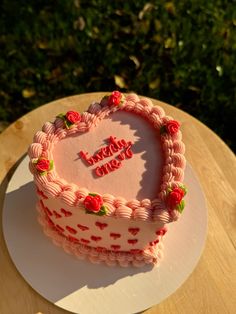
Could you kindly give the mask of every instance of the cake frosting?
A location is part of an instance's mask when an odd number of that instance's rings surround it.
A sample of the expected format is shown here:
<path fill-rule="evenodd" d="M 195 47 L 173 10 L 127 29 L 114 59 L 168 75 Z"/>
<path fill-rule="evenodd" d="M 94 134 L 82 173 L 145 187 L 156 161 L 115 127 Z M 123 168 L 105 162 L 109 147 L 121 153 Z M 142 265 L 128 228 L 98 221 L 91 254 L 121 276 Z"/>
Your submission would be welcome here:
<path fill-rule="evenodd" d="M 160 106 L 154 106 L 150 99 L 140 97 L 135 94 L 125 94 L 115 91 L 100 100 L 95 101 L 89 105 L 87 111 L 80 113 L 72 110 L 65 113 L 59 113 L 54 122 L 47 122 L 43 125 L 42 130 L 36 133 L 28 152 L 30 158 L 29 167 L 33 175 L 37 190 L 38 200 L 37 206 L 39 221 L 46 235 L 50 237 L 56 245 L 61 246 L 66 252 L 74 255 L 80 259 L 88 258 L 92 262 L 97 263 L 104 262 L 108 265 L 132 266 L 141 266 L 145 264 L 158 264 L 163 256 L 163 246 L 162 239 L 166 232 L 168 223 L 178 220 L 184 208 L 184 197 L 186 193 L 186 189 L 183 183 L 186 160 L 184 156 L 185 148 L 182 139 L 179 122 L 168 116 Z"/>

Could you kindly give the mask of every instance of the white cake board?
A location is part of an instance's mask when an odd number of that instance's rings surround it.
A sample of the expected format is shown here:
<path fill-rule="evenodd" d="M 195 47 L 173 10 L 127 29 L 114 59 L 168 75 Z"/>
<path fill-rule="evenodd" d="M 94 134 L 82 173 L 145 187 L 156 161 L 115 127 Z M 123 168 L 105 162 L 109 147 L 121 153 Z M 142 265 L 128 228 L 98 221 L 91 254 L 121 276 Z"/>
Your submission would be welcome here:
<path fill-rule="evenodd" d="M 81 261 L 72 256 L 65 253 L 61 248 L 57 247 L 44 235 L 41 227 L 37 221 L 37 213 L 35 208 L 36 198 L 35 189 L 31 175 L 28 170 L 28 158 L 26 157 L 20 164 L 14 174 L 7 188 L 3 211 L 3 232 L 10 255 L 17 269 L 28 283 L 42 296 L 56 305 L 69 311 L 82 314 L 129 313 L 137 313 L 161 302 L 182 285 L 194 269 L 203 250 L 207 231 L 207 211 L 203 193 L 198 181 L 191 167 L 187 165 L 185 181 L 189 191 L 186 198 L 187 205 L 181 218 L 177 223 L 171 223 L 164 240 L 164 259 L 159 267 L 144 266 L 143 268 L 134 268 L 108 267 L 103 264 L 96 265 L 86 261 Z"/>

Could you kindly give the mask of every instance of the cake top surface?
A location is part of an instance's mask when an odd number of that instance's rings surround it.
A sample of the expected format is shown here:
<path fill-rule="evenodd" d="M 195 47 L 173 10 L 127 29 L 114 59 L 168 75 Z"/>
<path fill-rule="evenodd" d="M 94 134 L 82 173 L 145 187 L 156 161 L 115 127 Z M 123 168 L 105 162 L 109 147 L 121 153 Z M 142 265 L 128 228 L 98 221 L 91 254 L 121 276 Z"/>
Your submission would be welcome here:
<path fill-rule="evenodd" d="M 185 149 L 179 123 L 171 117 L 166 116 L 162 108 L 153 105 L 150 99 L 140 98 L 135 94 L 124 95 L 116 91 L 99 101 L 92 103 L 86 112 L 81 114 L 75 111 L 69 111 L 65 114 L 59 114 L 53 123 L 47 121 L 41 130 L 35 134 L 34 141 L 29 148 L 30 168 L 37 186 L 50 196 L 58 197 L 71 206 L 79 206 L 83 204 L 86 210 L 99 215 L 112 215 L 131 219 L 170 222 L 179 218 L 184 206 L 184 197 L 186 190 L 182 183 L 184 176 L 185 161 L 184 154 Z"/>

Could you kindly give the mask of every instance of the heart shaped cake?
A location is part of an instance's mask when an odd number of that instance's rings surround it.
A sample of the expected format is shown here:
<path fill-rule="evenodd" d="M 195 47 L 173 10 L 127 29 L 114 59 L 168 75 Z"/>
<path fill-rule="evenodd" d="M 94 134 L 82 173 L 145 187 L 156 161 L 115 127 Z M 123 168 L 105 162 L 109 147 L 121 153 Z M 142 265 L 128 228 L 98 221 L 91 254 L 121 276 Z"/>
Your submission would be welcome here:
<path fill-rule="evenodd" d="M 72 110 L 65 113 L 59 113 L 54 122 L 47 122 L 43 125 L 42 130 L 36 133 L 28 152 L 30 158 L 29 167 L 34 177 L 34 181 L 37 186 L 39 222 L 43 227 L 45 234 L 51 238 L 56 245 L 60 246 L 68 253 L 73 254 L 80 259 L 88 258 L 92 262 L 96 263 L 105 262 L 108 266 L 119 265 L 125 267 L 131 265 L 140 267 L 146 264 L 158 264 L 163 257 L 163 243 L 162 239 L 166 232 L 168 223 L 178 220 L 184 208 L 184 197 L 186 193 L 186 188 L 183 183 L 185 166 L 186 162 L 184 157 L 185 147 L 182 141 L 182 136 L 179 123 L 171 117 L 165 115 L 164 111 L 161 107 L 153 105 L 150 99 L 138 97 L 135 93 L 124 95 L 118 91 L 114 91 L 99 101 L 95 101 L 89 105 L 88 110 L 81 114 Z"/>

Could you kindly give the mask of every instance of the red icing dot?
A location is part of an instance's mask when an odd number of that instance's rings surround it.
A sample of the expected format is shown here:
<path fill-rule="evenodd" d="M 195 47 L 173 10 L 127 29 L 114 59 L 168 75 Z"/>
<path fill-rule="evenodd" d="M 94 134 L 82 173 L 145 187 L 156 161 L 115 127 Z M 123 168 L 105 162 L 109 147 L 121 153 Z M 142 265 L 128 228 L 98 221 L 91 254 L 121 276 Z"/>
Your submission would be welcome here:
<path fill-rule="evenodd" d="M 118 250 L 122 247 L 119 245 L 111 245 L 111 248 L 116 251 L 117 250 Z"/>
<path fill-rule="evenodd" d="M 85 243 L 86 244 L 90 243 L 90 240 L 89 240 L 82 238 L 81 237 L 81 242 Z"/>
<path fill-rule="evenodd" d="M 129 239 L 127 242 L 130 244 L 134 245 L 139 241 L 136 239 Z"/>
<path fill-rule="evenodd" d="M 71 212 L 66 210 L 63 208 L 61 208 L 61 212 L 63 213 L 65 217 L 68 217 L 72 215 L 72 213 Z"/>
<path fill-rule="evenodd" d="M 55 218 L 59 218 L 63 217 L 54 210 L 53 213 L 55 217 Z"/>
<path fill-rule="evenodd" d="M 77 227 L 83 231 L 89 230 L 89 227 L 83 225 L 77 224 Z"/>
<path fill-rule="evenodd" d="M 66 229 L 72 234 L 76 234 L 77 232 L 74 228 L 67 226 L 66 225 Z"/>
<path fill-rule="evenodd" d="M 91 240 L 95 241 L 96 242 L 100 241 L 102 238 L 99 236 L 91 236 Z"/>
<path fill-rule="evenodd" d="M 110 237 L 111 237 L 115 240 L 121 237 L 121 234 L 115 233 L 110 233 Z"/>
<path fill-rule="evenodd" d="M 130 233 L 135 236 L 136 235 L 137 235 L 140 230 L 140 228 L 130 228 L 128 229 L 129 233 Z"/>
<path fill-rule="evenodd" d="M 107 223 L 97 222 L 94 224 L 99 228 L 101 229 L 99 230 L 102 230 L 107 227 Z"/>

